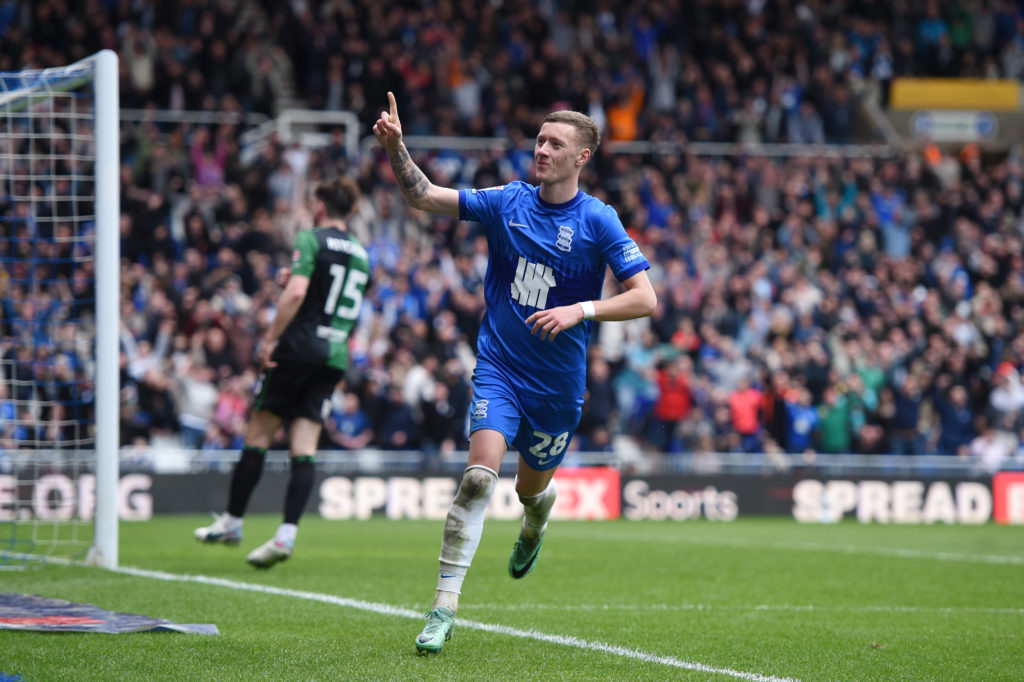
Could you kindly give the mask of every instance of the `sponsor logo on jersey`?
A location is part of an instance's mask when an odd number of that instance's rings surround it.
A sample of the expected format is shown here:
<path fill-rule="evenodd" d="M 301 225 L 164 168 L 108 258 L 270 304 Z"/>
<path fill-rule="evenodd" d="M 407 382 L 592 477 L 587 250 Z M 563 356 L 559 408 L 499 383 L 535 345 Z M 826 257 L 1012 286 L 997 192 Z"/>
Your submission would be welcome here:
<path fill-rule="evenodd" d="M 519 257 L 515 278 L 511 284 L 511 297 L 521 305 L 534 307 L 542 309 L 546 307 L 546 300 L 550 289 L 556 285 L 552 267 L 541 264 L 529 262 L 523 257 Z"/>
<path fill-rule="evenodd" d="M 571 227 L 560 224 L 556 244 L 557 248 L 565 252 L 571 252 L 572 240 L 574 232 Z"/>
<path fill-rule="evenodd" d="M 348 330 L 338 329 L 323 325 L 318 325 L 316 329 L 316 334 L 318 338 L 322 338 L 334 343 L 343 343 L 347 341 L 349 334 Z"/>
<path fill-rule="evenodd" d="M 511 218 L 510 218 L 508 223 L 510 227 L 528 229 L 528 225 L 521 223 L 517 223 Z"/>
<path fill-rule="evenodd" d="M 487 417 L 487 408 L 489 401 L 485 399 L 481 399 L 474 402 L 473 420 L 483 419 Z"/>

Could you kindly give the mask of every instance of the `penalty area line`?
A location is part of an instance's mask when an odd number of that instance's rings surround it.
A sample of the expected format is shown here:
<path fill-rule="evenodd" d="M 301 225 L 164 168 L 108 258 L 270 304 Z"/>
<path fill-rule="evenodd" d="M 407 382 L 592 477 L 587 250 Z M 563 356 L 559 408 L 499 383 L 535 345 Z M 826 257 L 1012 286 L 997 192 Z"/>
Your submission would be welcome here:
<path fill-rule="evenodd" d="M 604 643 L 586 640 L 566 635 L 556 635 L 469 620 L 459 618 L 458 623 L 459 627 L 545 642 L 618 656 L 635 660 L 677 668 L 727 676 L 752 682 L 799 682 L 793 678 L 784 678 L 723 668 Z M 422 620 L 423 614 L 418 611 L 392 605 L 313 592 L 296 590 L 195 574 L 180 574 L 129 567 L 117 567 L 113 572 L 138 577 L 174 582 L 188 582 L 325 603 L 385 615 Z"/>

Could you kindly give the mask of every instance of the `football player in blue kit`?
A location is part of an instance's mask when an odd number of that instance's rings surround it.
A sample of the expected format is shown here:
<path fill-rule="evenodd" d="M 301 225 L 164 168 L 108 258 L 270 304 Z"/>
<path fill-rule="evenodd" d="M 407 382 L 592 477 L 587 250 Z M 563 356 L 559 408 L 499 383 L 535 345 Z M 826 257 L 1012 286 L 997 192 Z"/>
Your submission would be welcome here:
<path fill-rule="evenodd" d="M 486 311 L 479 335 L 470 414 L 469 463 L 444 523 L 436 597 L 424 628 L 415 641 L 418 650 L 437 652 L 452 635 L 460 590 L 482 535 L 485 509 L 496 485 L 500 464 L 509 446 L 520 452 L 515 487 L 526 512 L 507 567 L 512 578 L 522 578 L 534 568 L 557 492 L 553 476 L 579 423 L 585 386 L 587 345 L 594 321 L 627 320 L 651 315 L 657 299 L 646 273 L 650 263 L 626 232 L 614 208 L 578 189 L 580 172 L 598 147 L 600 131 L 592 119 L 575 111 L 558 111 L 547 114 L 536 138 L 534 158 L 538 187 L 519 181 L 488 189 L 457 190 L 433 185 L 412 159 L 403 141 L 395 96 L 389 92 L 389 107 L 374 125 L 375 136 L 386 151 L 403 197 L 414 208 L 482 223 L 490 252 L 485 280 Z M 623 291 L 607 299 L 600 300 L 605 271 L 610 266 Z"/>

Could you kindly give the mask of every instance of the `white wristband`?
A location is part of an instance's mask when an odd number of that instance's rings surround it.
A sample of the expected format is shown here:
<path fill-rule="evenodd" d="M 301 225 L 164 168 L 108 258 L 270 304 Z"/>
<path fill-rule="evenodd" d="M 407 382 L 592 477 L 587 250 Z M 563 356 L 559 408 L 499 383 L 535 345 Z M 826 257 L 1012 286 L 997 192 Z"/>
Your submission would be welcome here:
<path fill-rule="evenodd" d="M 583 320 L 591 320 L 595 319 L 596 312 L 594 303 L 591 301 L 583 301 L 579 303 L 583 311 Z"/>

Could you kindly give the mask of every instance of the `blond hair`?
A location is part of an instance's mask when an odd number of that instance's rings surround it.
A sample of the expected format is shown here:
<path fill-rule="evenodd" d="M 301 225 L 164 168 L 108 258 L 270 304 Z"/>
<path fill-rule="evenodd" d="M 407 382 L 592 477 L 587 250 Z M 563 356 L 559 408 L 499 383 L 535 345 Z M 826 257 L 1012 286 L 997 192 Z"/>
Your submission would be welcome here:
<path fill-rule="evenodd" d="M 588 116 L 580 112 L 569 110 L 561 110 L 548 113 L 543 122 L 565 123 L 573 127 L 576 131 L 577 141 L 582 148 L 590 149 L 591 154 L 595 153 L 600 142 L 600 131 L 594 120 Z"/>

